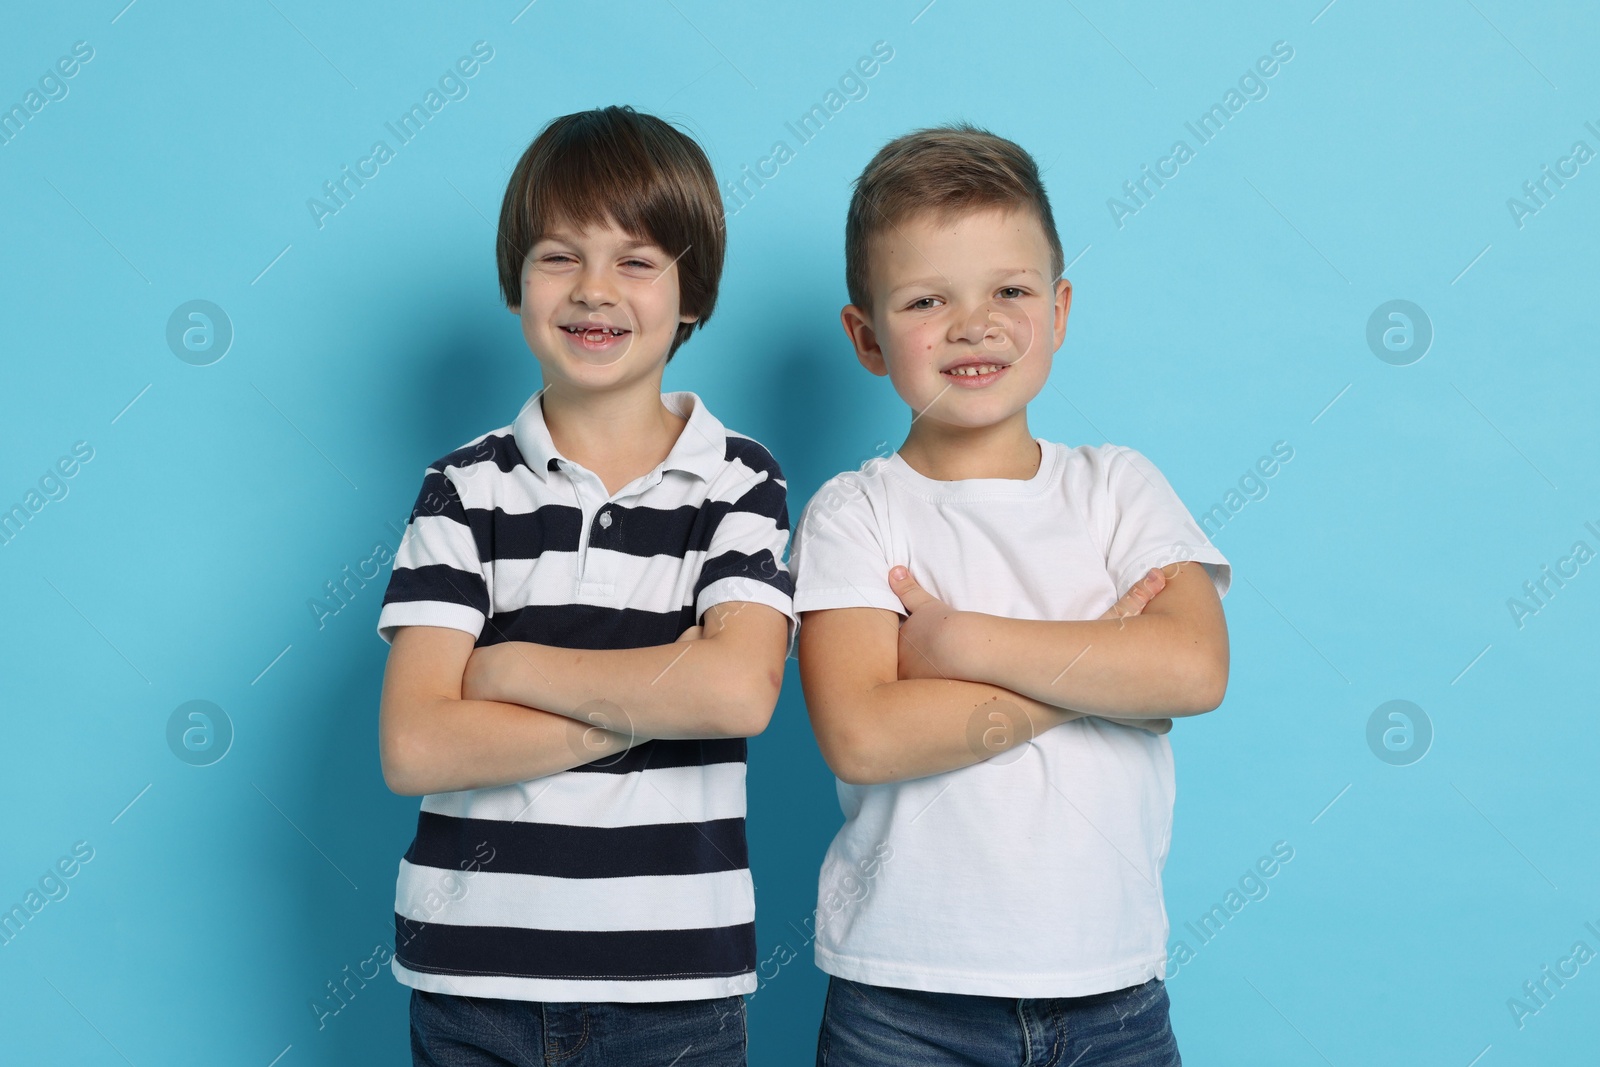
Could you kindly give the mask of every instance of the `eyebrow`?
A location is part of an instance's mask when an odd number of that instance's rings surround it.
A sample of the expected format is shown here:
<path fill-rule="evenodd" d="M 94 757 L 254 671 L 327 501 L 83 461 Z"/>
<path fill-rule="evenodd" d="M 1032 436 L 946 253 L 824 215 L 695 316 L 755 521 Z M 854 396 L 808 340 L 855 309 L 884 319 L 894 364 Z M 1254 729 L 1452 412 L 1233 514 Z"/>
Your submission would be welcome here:
<path fill-rule="evenodd" d="M 666 251 L 653 241 L 645 238 L 630 238 L 619 247 L 621 252 L 629 252 L 645 249 L 660 251 Z M 552 241 L 571 245 L 577 243 L 575 235 L 565 230 L 552 230 L 541 235 L 537 242 Z"/>
<path fill-rule="evenodd" d="M 942 274 L 922 276 L 903 283 L 890 290 L 888 296 L 892 297 L 904 290 L 937 286 L 949 280 Z M 1043 280 L 1044 274 L 1036 268 L 1028 267 L 1007 268 L 994 272 L 993 277 L 996 281 L 1021 275 L 1032 275 Z"/>

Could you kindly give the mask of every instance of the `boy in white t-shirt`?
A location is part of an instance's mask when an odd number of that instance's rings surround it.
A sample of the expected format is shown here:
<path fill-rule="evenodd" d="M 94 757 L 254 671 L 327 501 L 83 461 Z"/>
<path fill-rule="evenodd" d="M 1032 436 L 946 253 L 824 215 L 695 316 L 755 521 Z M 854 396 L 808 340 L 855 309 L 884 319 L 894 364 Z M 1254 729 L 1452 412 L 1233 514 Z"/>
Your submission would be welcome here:
<path fill-rule="evenodd" d="M 1045 385 L 1072 300 L 1049 204 L 1033 159 L 1014 143 L 965 125 L 913 132 L 884 146 L 857 181 L 845 231 L 849 304 L 841 316 L 862 365 L 890 382 L 914 413 L 907 439 L 895 454 L 829 480 L 805 508 L 792 552 L 802 685 L 819 747 L 836 776 L 845 823 L 829 848 L 820 877 L 815 962 L 831 976 L 816 1062 L 837 1067 L 872 1064 L 1180 1064 L 1163 981 L 1168 925 L 1160 889 L 1175 796 L 1169 720 L 1217 708 L 1227 686 L 1228 644 L 1221 602 L 1231 571 L 1157 469 L 1136 450 L 1114 445 L 1068 447 L 1030 434 L 1026 407 Z"/>

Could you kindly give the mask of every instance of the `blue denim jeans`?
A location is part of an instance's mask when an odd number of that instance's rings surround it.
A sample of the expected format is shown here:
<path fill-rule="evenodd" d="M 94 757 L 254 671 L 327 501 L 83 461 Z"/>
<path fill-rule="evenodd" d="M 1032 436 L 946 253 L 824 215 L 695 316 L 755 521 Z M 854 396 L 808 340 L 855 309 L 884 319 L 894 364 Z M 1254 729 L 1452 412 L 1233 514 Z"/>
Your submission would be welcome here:
<path fill-rule="evenodd" d="M 1024 999 L 916 991 L 857 983 L 830 976 L 816 1058 L 817 1067 L 1102 1067 L 1182 1067 L 1168 1015 L 1168 996 L 1160 978 L 1124 989 L 1081 997 Z"/>
<path fill-rule="evenodd" d="M 657 1003 L 578 1003 L 532 1002 L 440 994 L 412 989 L 410 1005 L 411 1045 L 415 1067 L 686 1067 L 745 1067 L 747 1038 L 745 1004 L 743 996 Z"/>

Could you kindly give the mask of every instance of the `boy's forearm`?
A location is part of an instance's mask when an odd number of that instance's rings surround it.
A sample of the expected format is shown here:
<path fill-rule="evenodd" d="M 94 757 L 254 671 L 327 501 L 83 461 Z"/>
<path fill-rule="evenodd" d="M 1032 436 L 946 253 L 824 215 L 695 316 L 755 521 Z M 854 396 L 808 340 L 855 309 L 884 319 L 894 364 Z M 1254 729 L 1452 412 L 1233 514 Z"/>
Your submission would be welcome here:
<path fill-rule="evenodd" d="M 1092 714 L 1065 707 L 1058 703 L 1040 702 L 1059 711 L 1068 713 L 1070 718 L 1096 718 L 1156 734 L 1170 733 L 1172 723 L 1171 717 Z"/>
<path fill-rule="evenodd" d="M 617 730 L 653 738 L 703 738 L 753 735 L 763 730 L 775 705 L 782 676 L 782 662 L 767 664 L 743 647 L 717 636 L 671 644 L 629 649 L 570 649 L 518 641 L 495 646 L 493 665 L 474 694 L 513 703 L 584 721 L 596 713 L 617 721 Z"/>
<path fill-rule="evenodd" d="M 1210 711 L 1221 702 L 1227 675 L 1227 649 L 1175 617 L 1149 614 L 1126 618 L 1077 621 L 1036 621 L 962 611 L 928 658 L 946 675 L 998 685 L 1046 703 L 1108 718 L 1159 719 Z"/>
<path fill-rule="evenodd" d="M 405 796 L 495 787 L 534 779 L 622 753 L 647 738 L 620 733 L 537 709 L 498 701 L 438 698 L 417 709 L 403 751 L 385 759 L 385 773 L 392 790 Z"/>
<path fill-rule="evenodd" d="M 854 784 L 873 784 L 913 779 L 973 765 L 1032 739 L 1050 728 L 1080 717 L 1078 712 L 1043 703 L 995 685 L 961 680 L 911 679 L 883 683 L 867 691 L 848 708 L 841 708 L 841 720 L 851 724 L 826 758 L 840 778 Z"/>

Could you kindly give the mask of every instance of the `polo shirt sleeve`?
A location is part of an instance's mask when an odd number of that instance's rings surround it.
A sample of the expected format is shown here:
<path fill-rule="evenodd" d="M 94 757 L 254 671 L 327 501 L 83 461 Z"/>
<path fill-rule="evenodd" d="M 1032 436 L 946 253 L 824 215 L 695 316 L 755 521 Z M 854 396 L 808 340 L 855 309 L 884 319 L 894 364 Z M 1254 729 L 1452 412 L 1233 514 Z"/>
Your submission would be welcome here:
<path fill-rule="evenodd" d="M 488 573 L 478 549 L 467 512 L 454 482 L 436 466 L 429 468 L 398 548 L 377 624 L 378 635 L 391 644 L 396 627 L 422 624 L 459 629 L 478 637 L 490 612 Z"/>
<path fill-rule="evenodd" d="M 888 570 L 901 560 L 891 559 L 874 510 L 874 499 L 878 497 L 878 484 L 857 472 L 847 472 L 826 482 L 807 504 L 798 527 L 790 560 L 796 583 L 795 605 L 797 612 L 857 607 L 878 607 L 904 615 L 905 607 L 888 583 Z"/>
<path fill-rule="evenodd" d="M 1151 568 L 1186 560 L 1201 562 L 1221 597 L 1225 595 L 1231 582 L 1231 566 L 1203 532 L 1171 486 L 1154 464 L 1138 451 L 1125 446 L 1106 445 L 1096 450 L 1092 520 L 1104 545 L 1108 571 L 1119 599 Z"/>
<path fill-rule="evenodd" d="M 730 602 L 750 602 L 768 605 L 783 614 L 788 621 L 788 635 L 791 647 L 799 624 L 792 605 L 793 583 L 784 559 L 790 532 L 785 481 L 775 460 L 763 449 L 746 446 L 740 460 L 757 475 L 754 484 L 744 485 L 714 525 L 694 593 L 695 617 L 698 622 L 713 605 Z"/>

